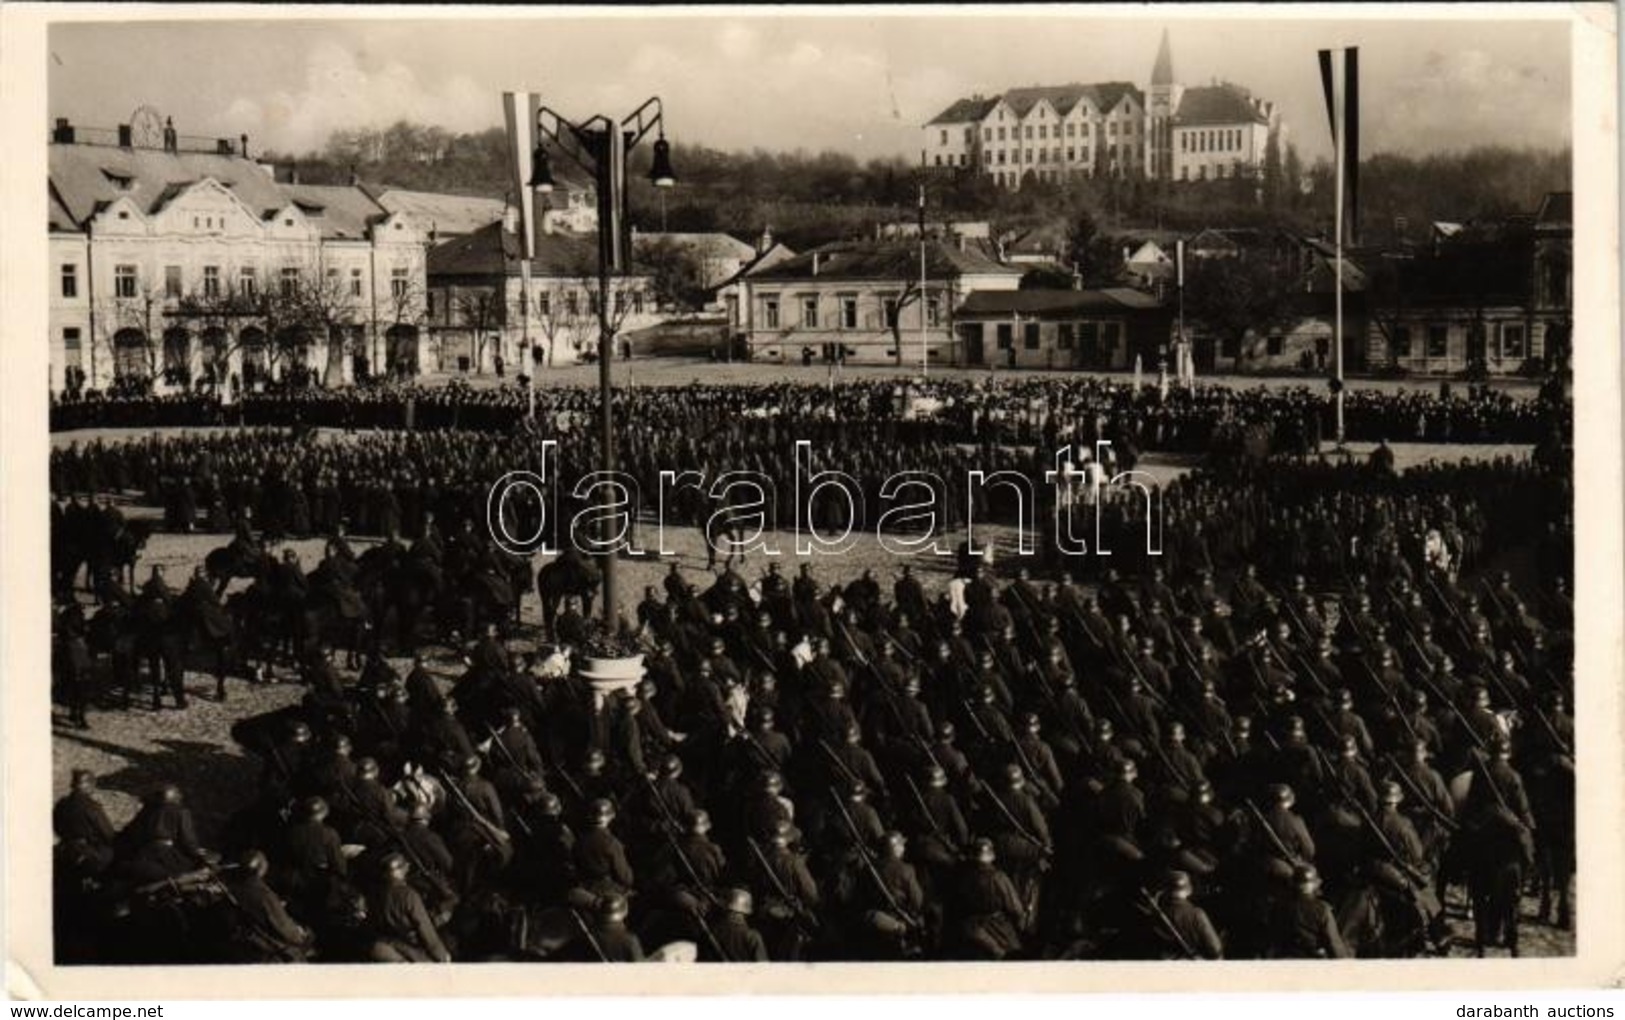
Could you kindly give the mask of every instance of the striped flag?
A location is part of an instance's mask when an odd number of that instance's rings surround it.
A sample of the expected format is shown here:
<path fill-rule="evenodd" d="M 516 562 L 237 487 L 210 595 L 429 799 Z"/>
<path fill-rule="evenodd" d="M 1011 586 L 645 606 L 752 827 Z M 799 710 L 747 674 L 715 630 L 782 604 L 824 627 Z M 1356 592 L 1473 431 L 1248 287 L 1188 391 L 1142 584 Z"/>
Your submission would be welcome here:
<path fill-rule="evenodd" d="M 539 140 L 537 122 L 541 103 L 539 93 L 503 92 L 503 106 L 510 151 L 510 164 L 512 193 L 519 213 L 519 229 L 523 258 L 530 259 L 535 257 L 537 227 L 537 206 L 535 193 L 530 188 L 533 155 Z"/>
<path fill-rule="evenodd" d="M 1357 47 L 1348 47 L 1341 50 L 1319 50 L 1319 60 L 1322 85 L 1334 145 L 1338 139 L 1340 123 L 1343 134 L 1343 165 L 1346 220 L 1344 241 L 1352 245 L 1358 245 L 1359 201 L 1359 140 L 1360 128 Z M 1342 57 L 1342 87 L 1339 93 L 1334 64 L 1339 53 Z"/>

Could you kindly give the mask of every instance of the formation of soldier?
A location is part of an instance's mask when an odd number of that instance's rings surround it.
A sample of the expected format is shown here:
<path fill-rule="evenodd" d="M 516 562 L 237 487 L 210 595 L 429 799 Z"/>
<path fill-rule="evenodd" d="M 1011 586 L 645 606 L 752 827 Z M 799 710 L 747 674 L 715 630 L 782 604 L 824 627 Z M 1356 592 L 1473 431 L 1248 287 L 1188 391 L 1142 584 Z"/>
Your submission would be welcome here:
<path fill-rule="evenodd" d="M 985 380 L 967 376 L 926 380 L 853 378 L 832 389 L 817 383 L 778 382 L 764 385 L 713 385 L 694 382 L 683 386 L 624 388 L 614 398 L 621 422 L 654 415 L 687 419 L 772 410 L 776 419 L 895 420 L 926 403 L 960 441 L 1033 442 L 1046 432 L 1066 433 L 1073 424 L 1100 418 L 1098 432 L 1129 437 L 1141 447 L 1206 452 L 1227 427 L 1262 427 L 1279 451 L 1294 452 L 1331 436 L 1333 396 L 1324 386 L 1238 388 L 1218 383 L 1168 389 L 1097 377 L 1044 375 Z M 221 425 L 244 426 L 512 431 L 532 409 L 550 431 L 566 418 L 594 415 L 598 396 L 592 387 L 551 386 L 531 392 L 519 387 L 476 388 L 456 379 L 445 385 L 388 384 L 328 389 L 314 387 L 247 394 L 227 404 L 205 393 L 52 402 L 52 429 Z M 1357 441 L 1394 440 L 1434 442 L 1539 442 L 1548 430 L 1548 405 L 1564 402 L 1555 388 L 1528 399 L 1483 385 L 1452 391 L 1448 382 L 1438 390 L 1353 388 L 1344 395 L 1347 436 Z"/>
<path fill-rule="evenodd" d="M 1396 475 L 1380 466 L 1280 462 L 1256 472 L 1198 472 L 1166 488 L 1165 555 L 1103 558 L 1081 586 L 1065 568 L 1038 579 L 966 557 L 945 589 L 903 564 L 887 586 L 868 571 L 831 586 L 805 565 L 788 578 L 773 561 L 750 581 L 726 562 L 701 590 L 675 566 L 611 635 L 593 627 L 590 608 L 567 599 L 535 652 L 515 651 L 497 620 L 470 646 L 448 692 L 410 629 L 399 636 L 416 656 L 403 676 L 371 645 L 350 646 L 358 670 L 342 669 L 319 633 L 300 649 L 305 701 L 238 732 L 261 765 L 256 792 L 204 848 L 179 787 L 159 787 L 130 824 L 115 834 L 84 775 L 58 807 L 57 909 L 67 958 L 103 962 L 157 959 L 322 960 L 634 960 L 685 943 L 710 960 L 1159 958 L 1400 956 L 1446 951 L 1445 902 L 1464 889 L 1475 921 L 1474 948 L 1518 950 L 1519 898 L 1539 891 L 1542 918 L 1569 925 L 1573 852 L 1570 483 L 1564 472 L 1522 462 L 1430 467 Z M 612 692 L 581 671 L 590 655 L 643 653 L 643 680 Z M 1518 582 L 1495 565 L 1537 555 L 1548 583 Z M 432 519 L 409 553 L 450 564 Z M 93 667 L 73 644 L 72 610 L 59 628 L 59 662 Z M 342 575 L 342 540 L 319 566 Z M 151 676 L 174 676 L 159 646 Z"/>

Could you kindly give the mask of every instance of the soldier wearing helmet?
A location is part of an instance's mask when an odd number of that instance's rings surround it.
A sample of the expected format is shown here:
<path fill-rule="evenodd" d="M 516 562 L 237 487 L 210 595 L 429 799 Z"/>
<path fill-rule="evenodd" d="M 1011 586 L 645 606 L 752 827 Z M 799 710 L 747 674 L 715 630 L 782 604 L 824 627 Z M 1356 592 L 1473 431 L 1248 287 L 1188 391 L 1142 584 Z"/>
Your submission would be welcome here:
<path fill-rule="evenodd" d="M 413 869 L 406 855 L 392 851 L 380 861 L 384 879 L 369 904 L 369 912 L 385 942 L 404 958 L 416 962 L 450 962 L 451 956 L 419 894 L 408 880 Z"/>
<path fill-rule="evenodd" d="M 578 836 L 574 849 L 574 859 L 578 883 L 584 888 L 600 896 L 630 891 L 634 886 L 634 874 L 621 840 L 610 830 L 618 811 L 609 799 L 597 799 L 590 804 L 588 810 L 588 828 Z"/>
<path fill-rule="evenodd" d="M 1283 900 L 1270 927 L 1273 955 L 1284 958 L 1347 958 L 1353 955 L 1344 940 L 1331 907 L 1320 895 L 1321 881 L 1317 869 L 1306 863 L 1295 867 L 1292 872 L 1292 892 Z"/>
<path fill-rule="evenodd" d="M 1149 912 L 1154 943 L 1164 959 L 1194 958 L 1214 960 L 1223 958 L 1223 943 L 1206 912 L 1191 901 L 1195 886 L 1188 871 L 1170 870 L 1163 881 L 1161 895 L 1154 899 L 1154 909 Z"/>
<path fill-rule="evenodd" d="M 1020 950 L 1022 946 L 1020 933 L 1026 926 L 1027 911 L 1014 883 L 998 866 L 998 855 L 993 840 L 979 837 L 971 847 L 971 866 L 962 873 L 953 898 L 953 916 L 959 919 L 955 930 L 950 933 L 950 939 L 961 945 L 967 954 L 986 959 L 1002 959 Z"/>
<path fill-rule="evenodd" d="M 720 898 L 721 912 L 710 925 L 716 946 L 702 944 L 702 952 L 720 950 L 724 962 L 751 963 L 768 962 L 770 958 L 762 935 L 749 923 L 754 910 L 754 899 L 748 889 L 737 887 L 726 890 Z"/>

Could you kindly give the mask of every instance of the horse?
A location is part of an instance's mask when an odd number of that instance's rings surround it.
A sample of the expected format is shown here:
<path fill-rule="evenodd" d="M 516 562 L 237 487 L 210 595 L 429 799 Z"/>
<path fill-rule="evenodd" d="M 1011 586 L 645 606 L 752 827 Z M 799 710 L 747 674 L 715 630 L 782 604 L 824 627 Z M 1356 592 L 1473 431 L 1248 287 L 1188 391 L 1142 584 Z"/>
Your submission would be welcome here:
<path fill-rule="evenodd" d="M 583 615 L 589 617 L 602 580 L 599 570 L 577 550 L 572 547 L 567 547 L 558 557 L 543 564 L 536 573 L 536 591 L 541 602 L 544 630 L 551 637 L 561 603 L 568 597 L 581 599 Z"/>
<path fill-rule="evenodd" d="M 240 578 L 255 581 L 267 577 L 275 563 L 274 557 L 262 547 L 250 548 L 235 540 L 229 544 L 216 548 L 205 555 L 204 562 L 205 571 L 219 594 L 223 594 L 233 579 Z"/>
<path fill-rule="evenodd" d="M 100 528 L 98 534 L 91 536 L 85 547 L 84 558 L 91 580 L 107 575 L 132 591 L 136 584 L 136 565 L 143 549 L 153 531 L 153 524 L 145 519 L 121 523 L 116 529 Z M 71 572 L 77 575 L 77 562 Z M 72 579 L 71 574 L 68 581 L 71 587 Z"/>

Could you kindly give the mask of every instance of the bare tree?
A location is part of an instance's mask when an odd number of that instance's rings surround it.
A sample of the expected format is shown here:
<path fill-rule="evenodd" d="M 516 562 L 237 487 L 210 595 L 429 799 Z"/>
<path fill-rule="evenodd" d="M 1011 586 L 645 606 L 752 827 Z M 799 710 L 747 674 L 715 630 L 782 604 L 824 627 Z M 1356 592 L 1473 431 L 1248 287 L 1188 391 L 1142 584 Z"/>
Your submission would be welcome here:
<path fill-rule="evenodd" d="M 895 359 L 898 366 L 903 365 L 902 319 L 904 309 L 921 301 L 923 297 L 917 275 L 919 266 L 914 266 L 914 275 L 904 275 L 902 288 L 894 298 L 884 298 L 883 310 L 887 325 L 892 335 Z"/>
<path fill-rule="evenodd" d="M 447 311 L 451 322 L 469 330 L 473 339 L 473 360 L 476 375 L 482 371 L 485 351 L 491 338 L 500 327 L 504 316 L 504 304 L 492 287 L 455 288 L 447 292 L 451 308 Z"/>
<path fill-rule="evenodd" d="M 391 275 L 389 290 L 378 307 L 378 320 L 373 325 L 386 337 L 385 361 L 392 373 L 401 370 L 399 352 L 393 348 L 394 343 L 409 338 L 415 343 L 422 333 L 428 319 L 428 294 L 420 278 L 415 278 L 409 272 L 402 276 Z M 415 351 L 412 367 L 416 371 Z"/>
<path fill-rule="evenodd" d="M 537 294 L 535 318 L 542 336 L 546 343 L 548 366 L 552 366 L 558 342 L 575 338 L 580 322 L 584 317 L 578 304 L 579 298 L 573 286 L 563 290 L 550 288 Z M 526 352 L 525 371 L 532 374 L 535 366 Z"/>

